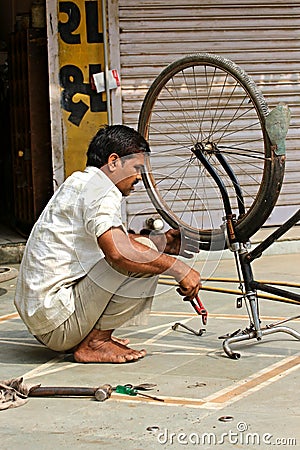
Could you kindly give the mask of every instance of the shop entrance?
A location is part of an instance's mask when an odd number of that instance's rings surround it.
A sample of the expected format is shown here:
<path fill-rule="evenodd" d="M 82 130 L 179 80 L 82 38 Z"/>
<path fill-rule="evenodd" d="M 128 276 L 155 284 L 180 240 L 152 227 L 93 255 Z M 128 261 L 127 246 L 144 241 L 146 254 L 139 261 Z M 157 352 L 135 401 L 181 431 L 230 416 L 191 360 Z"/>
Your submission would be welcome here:
<path fill-rule="evenodd" d="M 49 97 L 48 65 L 47 44 L 45 21 L 41 14 L 44 10 L 43 2 L 17 2 L 12 0 L 1 6 L 0 15 L 5 22 L 1 28 L 1 94 L 0 99 L 1 125 L 0 168 L 1 190 L 0 194 L 1 204 L 1 224 L 13 229 L 22 235 L 26 237 L 53 192 L 52 181 L 52 166 Z M 32 7 L 40 4 L 40 22 L 34 21 L 32 15 Z"/>

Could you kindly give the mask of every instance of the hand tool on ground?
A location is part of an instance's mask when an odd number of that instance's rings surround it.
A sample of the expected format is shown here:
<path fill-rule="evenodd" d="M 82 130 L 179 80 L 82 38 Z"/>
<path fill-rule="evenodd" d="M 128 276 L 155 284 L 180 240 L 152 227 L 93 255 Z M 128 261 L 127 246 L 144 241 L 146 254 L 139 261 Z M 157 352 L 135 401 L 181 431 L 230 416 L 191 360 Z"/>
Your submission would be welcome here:
<path fill-rule="evenodd" d="M 205 329 L 200 328 L 199 331 L 197 331 L 194 329 L 186 325 L 179 322 L 176 322 L 172 327 L 172 328 L 175 332 L 179 326 L 182 327 L 188 331 L 189 331 L 197 336 L 202 336 L 203 332 L 205 332 Z"/>
<path fill-rule="evenodd" d="M 54 397 L 58 396 L 79 397 L 95 397 L 95 399 L 99 401 L 103 401 L 107 399 L 111 396 L 112 391 L 112 387 L 108 383 L 98 387 L 70 387 L 48 386 L 43 387 L 41 386 L 35 387 L 29 391 L 28 396 L 31 397 Z"/>
<path fill-rule="evenodd" d="M 139 392 L 138 389 L 130 384 L 125 384 L 127 385 L 117 385 L 113 390 L 117 393 L 133 396 L 137 396 L 138 395 L 154 400 L 164 402 L 164 400 L 160 398 L 146 394 Z"/>
<path fill-rule="evenodd" d="M 207 325 L 207 319 L 208 315 L 207 311 L 202 302 L 200 298 L 198 294 L 191 301 L 190 299 L 185 297 L 183 300 L 185 301 L 189 301 L 199 316 L 200 314 L 201 316 L 203 325 Z M 191 332 L 197 336 L 202 336 L 203 332 L 207 330 L 200 328 L 199 332 L 191 328 L 184 324 L 177 322 L 172 327 L 173 330 L 175 330 L 180 326 Z"/>
<path fill-rule="evenodd" d="M 152 389 L 157 385 L 148 383 L 144 383 L 136 386 L 130 384 L 124 385 L 124 391 L 128 390 L 128 392 L 120 392 L 122 387 L 121 385 L 114 387 L 109 384 L 105 384 L 98 387 L 64 387 L 46 386 L 44 387 L 40 386 L 36 386 L 31 389 L 28 394 L 29 397 L 47 397 L 66 396 L 75 397 L 79 396 L 88 397 L 94 397 L 98 401 L 104 401 L 109 398 L 110 398 L 113 391 L 130 395 L 142 395 L 146 396 L 146 394 L 142 394 L 138 391 L 143 389 L 143 391 Z M 155 397 L 150 397 L 157 400 L 159 400 Z"/>

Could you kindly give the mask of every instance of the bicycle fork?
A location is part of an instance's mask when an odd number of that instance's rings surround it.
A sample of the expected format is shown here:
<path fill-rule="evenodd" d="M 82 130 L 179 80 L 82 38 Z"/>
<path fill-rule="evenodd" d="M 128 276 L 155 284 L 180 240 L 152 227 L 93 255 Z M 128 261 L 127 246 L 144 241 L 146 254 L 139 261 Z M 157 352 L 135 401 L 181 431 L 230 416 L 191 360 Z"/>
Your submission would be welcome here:
<path fill-rule="evenodd" d="M 258 302 L 257 294 L 252 286 L 253 278 L 253 274 L 251 266 L 247 258 L 248 252 L 244 248 L 239 251 L 239 261 L 243 276 L 245 293 L 244 296 L 246 303 L 248 299 L 250 310 L 250 317 L 252 320 L 252 327 L 254 326 L 256 332 L 256 336 L 257 340 L 261 340 L 262 336 L 262 332 L 260 324 Z"/>
<path fill-rule="evenodd" d="M 226 354 L 233 359 L 238 359 L 240 354 L 232 351 L 230 347 L 231 343 L 242 341 L 254 338 L 261 341 L 263 333 L 260 325 L 258 300 L 257 293 L 252 284 L 254 283 L 251 262 L 248 257 L 247 244 L 242 244 L 237 241 L 235 234 L 235 217 L 231 214 L 225 216 L 226 223 L 227 235 L 229 247 L 234 254 L 242 296 L 237 299 L 237 308 L 241 308 L 244 300 L 250 320 L 250 326 L 243 331 L 238 330 L 238 332 L 228 335 L 223 343 L 223 347 Z"/>

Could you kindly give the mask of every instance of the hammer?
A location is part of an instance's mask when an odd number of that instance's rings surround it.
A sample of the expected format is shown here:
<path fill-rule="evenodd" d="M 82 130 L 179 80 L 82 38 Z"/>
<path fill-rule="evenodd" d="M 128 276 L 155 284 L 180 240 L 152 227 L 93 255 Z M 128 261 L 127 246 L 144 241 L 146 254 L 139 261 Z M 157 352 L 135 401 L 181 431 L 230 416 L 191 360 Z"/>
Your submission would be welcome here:
<path fill-rule="evenodd" d="M 89 397 L 94 397 L 98 401 L 104 401 L 110 397 L 113 389 L 110 384 L 104 384 L 104 385 L 97 387 L 43 387 L 40 386 L 31 388 L 28 394 L 29 397 L 46 397 L 65 396 L 69 396 L 82 397 L 80 396 Z"/>

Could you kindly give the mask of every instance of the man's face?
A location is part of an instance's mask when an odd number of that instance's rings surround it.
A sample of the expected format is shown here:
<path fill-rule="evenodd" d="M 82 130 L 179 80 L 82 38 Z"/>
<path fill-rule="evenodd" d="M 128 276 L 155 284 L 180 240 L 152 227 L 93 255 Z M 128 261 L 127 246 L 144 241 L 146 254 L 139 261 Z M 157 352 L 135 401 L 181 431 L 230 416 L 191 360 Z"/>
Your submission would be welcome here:
<path fill-rule="evenodd" d="M 119 162 L 117 172 L 116 174 L 117 176 L 115 184 L 121 192 L 123 196 L 127 196 L 134 191 L 134 187 L 138 182 L 142 180 L 141 174 L 145 161 L 144 153 L 137 153 L 121 158 Z"/>

